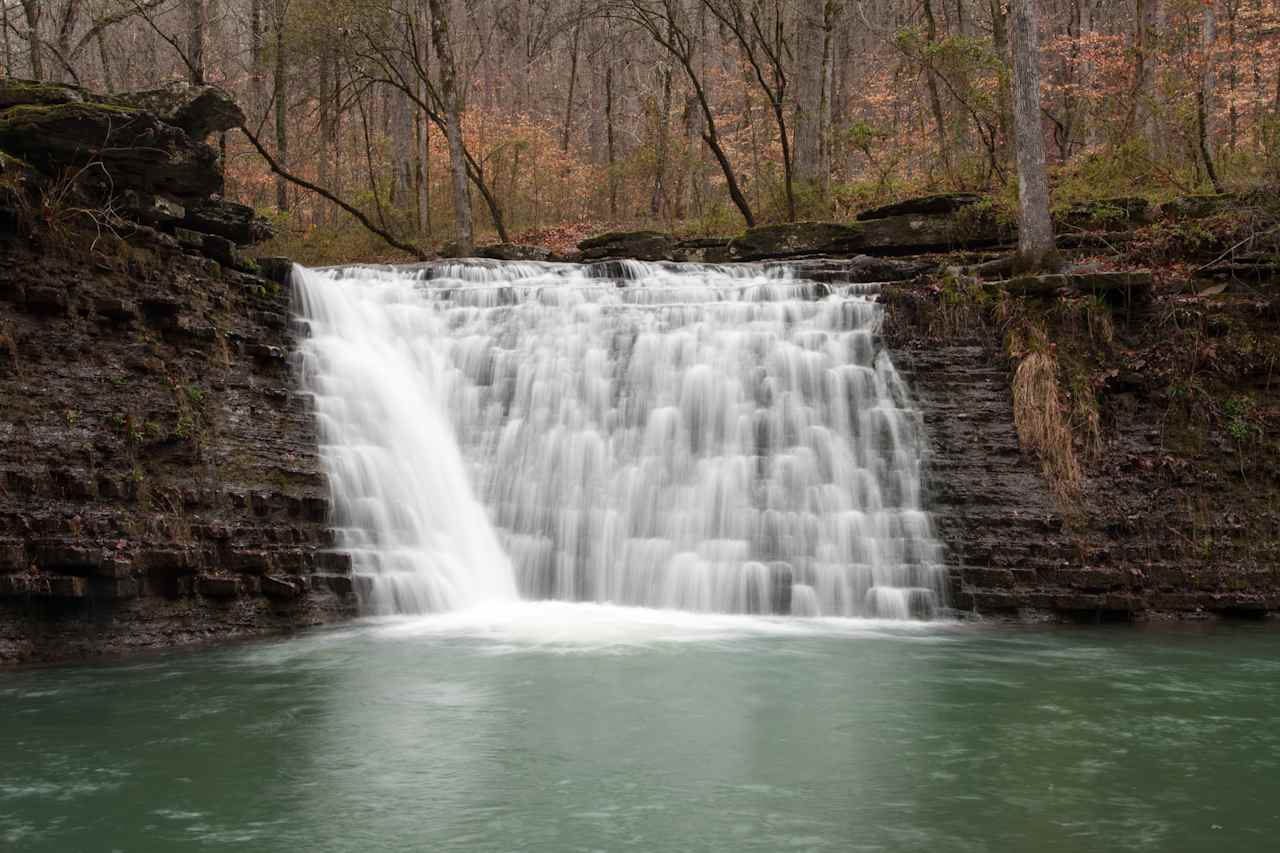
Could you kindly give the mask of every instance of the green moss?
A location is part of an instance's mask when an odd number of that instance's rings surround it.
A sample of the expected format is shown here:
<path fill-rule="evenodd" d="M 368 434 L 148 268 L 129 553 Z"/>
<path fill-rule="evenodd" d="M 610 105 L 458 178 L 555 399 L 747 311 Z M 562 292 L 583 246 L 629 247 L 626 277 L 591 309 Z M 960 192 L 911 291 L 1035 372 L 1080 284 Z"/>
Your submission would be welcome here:
<path fill-rule="evenodd" d="M 37 131 L 42 127 L 53 122 L 98 121 L 102 118 L 121 117 L 133 118 L 139 114 L 139 110 L 103 103 L 58 103 L 54 104 L 22 104 L 11 106 L 0 114 L 0 132 L 14 133 Z"/>

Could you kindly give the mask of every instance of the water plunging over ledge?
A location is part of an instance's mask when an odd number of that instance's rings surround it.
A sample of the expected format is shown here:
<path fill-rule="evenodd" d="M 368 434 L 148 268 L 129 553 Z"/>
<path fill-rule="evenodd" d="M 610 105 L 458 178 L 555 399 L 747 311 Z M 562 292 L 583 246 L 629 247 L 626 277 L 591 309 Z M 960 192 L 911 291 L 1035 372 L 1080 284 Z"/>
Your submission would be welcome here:
<path fill-rule="evenodd" d="M 590 266 L 469 261 L 404 268 L 296 269 L 300 310 L 311 331 L 302 346 L 304 387 L 315 395 L 324 461 L 333 483 L 340 547 L 352 551 L 356 571 L 373 577 L 369 604 L 376 613 L 409 613 L 451 609 L 518 596 L 705 611 L 897 618 L 930 616 L 942 602 L 941 552 L 921 503 L 921 419 L 878 336 L 877 285 L 811 282 L 786 266 L 611 263 Z"/>

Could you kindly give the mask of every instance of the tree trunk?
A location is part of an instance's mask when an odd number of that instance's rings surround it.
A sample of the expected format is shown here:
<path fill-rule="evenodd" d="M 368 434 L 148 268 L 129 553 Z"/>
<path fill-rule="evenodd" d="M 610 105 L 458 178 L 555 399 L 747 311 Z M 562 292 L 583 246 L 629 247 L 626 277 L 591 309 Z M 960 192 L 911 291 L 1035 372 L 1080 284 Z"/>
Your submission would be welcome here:
<path fill-rule="evenodd" d="M 1135 103 L 1134 107 L 1137 126 L 1154 152 L 1159 145 L 1155 108 L 1157 102 L 1155 64 L 1155 53 L 1159 22 L 1159 0 L 1136 0 L 1135 14 L 1136 22 L 1135 51 Z"/>
<path fill-rule="evenodd" d="M 614 93 L 613 66 L 610 62 L 606 65 L 605 80 L 605 106 L 609 209 L 611 218 L 616 219 L 618 214 L 618 191 L 616 169 L 616 145 L 614 115 Z"/>
<path fill-rule="evenodd" d="M 672 78 L 671 70 L 664 64 L 657 69 L 660 82 L 661 95 L 656 105 L 656 150 L 653 188 L 650 203 L 650 215 L 655 220 L 660 216 L 666 193 L 665 187 L 668 167 Z"/>
<path fill-rule="evenodd" d="M 317 168 L 318 184 L 326 187 L 330 186 L 330 172 L 329 168 L 331 155 L 330 147 L 332 139 L 332 106 L 331 91 L 334 87 L 332 79 L 332 67 L 329 56 L 331 48 L 326 46 L 321 49 L 319 57 L 318 91 L 319 131 L 320 135 Z M 327 219 L 327 211 L 324 205 L 317 203 L 316 214 L 313 218 L 318 224 L 324 224 Z"/>
<path fill-rule="evenodd" d="M 438 60 L 441 94 L 446 114 L 446 133 L 450 154 L 451 181 L 455 216 L 456 239 L 462 256 L 468 256 L 474 252 L 474 235 L 469 193 L 466 158 L 462 136 L 463 99 L 458 84 L 450 36 L 445 0 L 429 0 L 432 39 Z"/>
<path fill-rule="evenodd" d="M 794 165 L 797 179 L 806 185 L 816 185 L 819 179 L 821 152 L 821 122 L 823 79 L 825 71 L 823 12 L 828 0 L 805 0 L 801 7 L 796 37 L 798 47 L 797 78 L 793 124 L 794 128 Z"/>
<path fill-rule="evenodd" d="M 948 181 L 954 182 L 955 176 L 952 164 L 944 110 L 942 104 L 935 71 L 931 59 L 926 59 L 926 85 L 938 140 L 940 157 Z M 923 7 L 926 23 L 926 45 L 931 46 L 938 41 L 938 28 L 930 0 L 924 0 Z"/>
<path fill-rule="evenodd" d="M 1215 192 L 1222 193 L 1224 189 L 1216 170 L 1209 143 L 1209 112 L 1216 82 L 1213 53 L 1217 35 L 1215 12 L 1212 0 L 1206 0 L 1202 20 L 1202 61 L 1203 65 L 1200 86 L 1197 95 L 1197 132 L 1199 152 L 1207 174 Z"/>
<path fill-rule="evenodd" d="M 570 140 L 574 105 L 574 101 L 578 72 L 579 50 L 583 8 L 580 2 L 579 7 L 578 19 L 573 32 L 569 81 L 561 144 L 562 152 L 568 153 Z"/>
<path fill-rule="evenodd" d="M 29 50 L 30 73 L 33 80 L 44 81 L 43 48 L 40 33 L 40 21 L 43 9 L 41 0 L 21 0 L 27 27 Z"/>
<path fill-rule="evenodd" d="M 198 86 L 204 83 L 204 62 L 206 18 L 206 8 L 204 0 L 187 0 L 188 29 L 187 56 L 189 82 Z"/>
<path fill-rule="evenodd" d="M 265 96 L 265 82 L 263 47 L 263 12 L 263 0 L 251 0 L 250 7 L 250 71 L 251 107 L 254 123 L 264 122 Z"/>
<path fill-rule="evenodd" d="M 104 88 L 107 94 L 113 94 L 115 91 L 115 85 L 110 63 L 103 30 L 99 29 L 94 36 L 99 53 L 100 61 L 102 67 Z"/>
<path fill-rule="evenodd" d="M 1054 267 L 1057 262 L 1050 212 L 1043 132 L 1041 119 L 1037 0 L 1013 0 L 1010 7 L 1012 56 L 1013 60 L 1013 107 L 1015 151 L 1019 186 L 1019 223 L 1018 266 L 1024 270 L 1035 271 Z"/>
<path fill-rule="evenodd" d="M 274 99 L 276 159 L 282 170 L 289 170 L 288 145 L 288 84 L 286 66 L 285 24 L 287 0 L 275 0 L 274 9 L 275 50 L 274 85 Z M 288 188 L 288 183 L 282 175 L 277 174 L 276 183 L 276 206 L 282 212 L 290 210 Z"/>
<path fill-rule="evenodd" d="M 999 77 L 997 96 L 998 100 L 999 140 L 996 144 L 996 156 L 1002 166 L 1008 163 L 1010 147 L 1013 135 L 1012 99 L 1008 76 L 1002 72 Z M 1008 19 L 1001 0 L 989 0 L 994 49 L 1001 62 L 1011 63 L 1008 33 Z"/>

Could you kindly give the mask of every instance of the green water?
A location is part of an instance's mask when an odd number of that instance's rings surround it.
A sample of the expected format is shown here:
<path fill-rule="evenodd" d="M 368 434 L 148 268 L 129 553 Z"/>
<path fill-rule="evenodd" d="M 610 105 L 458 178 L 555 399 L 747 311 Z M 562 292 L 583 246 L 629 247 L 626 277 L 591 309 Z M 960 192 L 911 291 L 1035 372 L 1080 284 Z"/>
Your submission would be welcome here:
<path fill-rule="evenodd" d="M 0 672 L 0 849 L 27 851 L 674 851 L 901 850 L 906 851 L 1273 850 L 1280 840 L 1280 634 L 1263 626 L 1221 626 L 1210 629 L 1066 628 L 1038 630 L 782 622 L 548 604 L 454 617 L 358 625 L 287 641 L 141 658 L 114 665 Z"/>

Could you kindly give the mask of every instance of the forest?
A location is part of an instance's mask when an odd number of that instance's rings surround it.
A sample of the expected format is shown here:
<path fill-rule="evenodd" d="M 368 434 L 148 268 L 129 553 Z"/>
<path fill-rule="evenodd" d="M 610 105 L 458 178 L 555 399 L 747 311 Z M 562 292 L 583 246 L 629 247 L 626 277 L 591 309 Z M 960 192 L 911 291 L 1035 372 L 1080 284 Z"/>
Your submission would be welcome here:
<path fill-rule="evenodd" d="M 375 228 L 407 245 L 432 247 L 487 238 L 558 245 L 610 226 L 658 225 L 687 237 L 722 235 L 763 223 L 847 218 L 860 209 L 915 194 L 955 190 L 988 192 L 1012 210 L 1017 203 L 1015 56 L 1027 52 L 1040 100 L 1029 117 L 1055 207 L 1105 197 L 1142 196 L 1154 201 L 1190 193 L 1235 191 L 1275 182 L 1280 173 L 1280 4 L 1270 0 L 893 0 L 134 0 L 5 0 L 1 52 L 6 76 L 69 83 L 108 93 L 154 88 L 176 78 L 215 84 L 231 92 L 247 113 L 246 127 L 217 139 L 228 171 L 227 196 L 251 204 L 275 224 L 281 250 L 310 263 L 396 254 L 334 203 L 360 211 Z M 1031 22 L 1029 43 L 1018 38 L 1019 11 Z M 318 195 L 278 171 L 325 191 Z"/>

